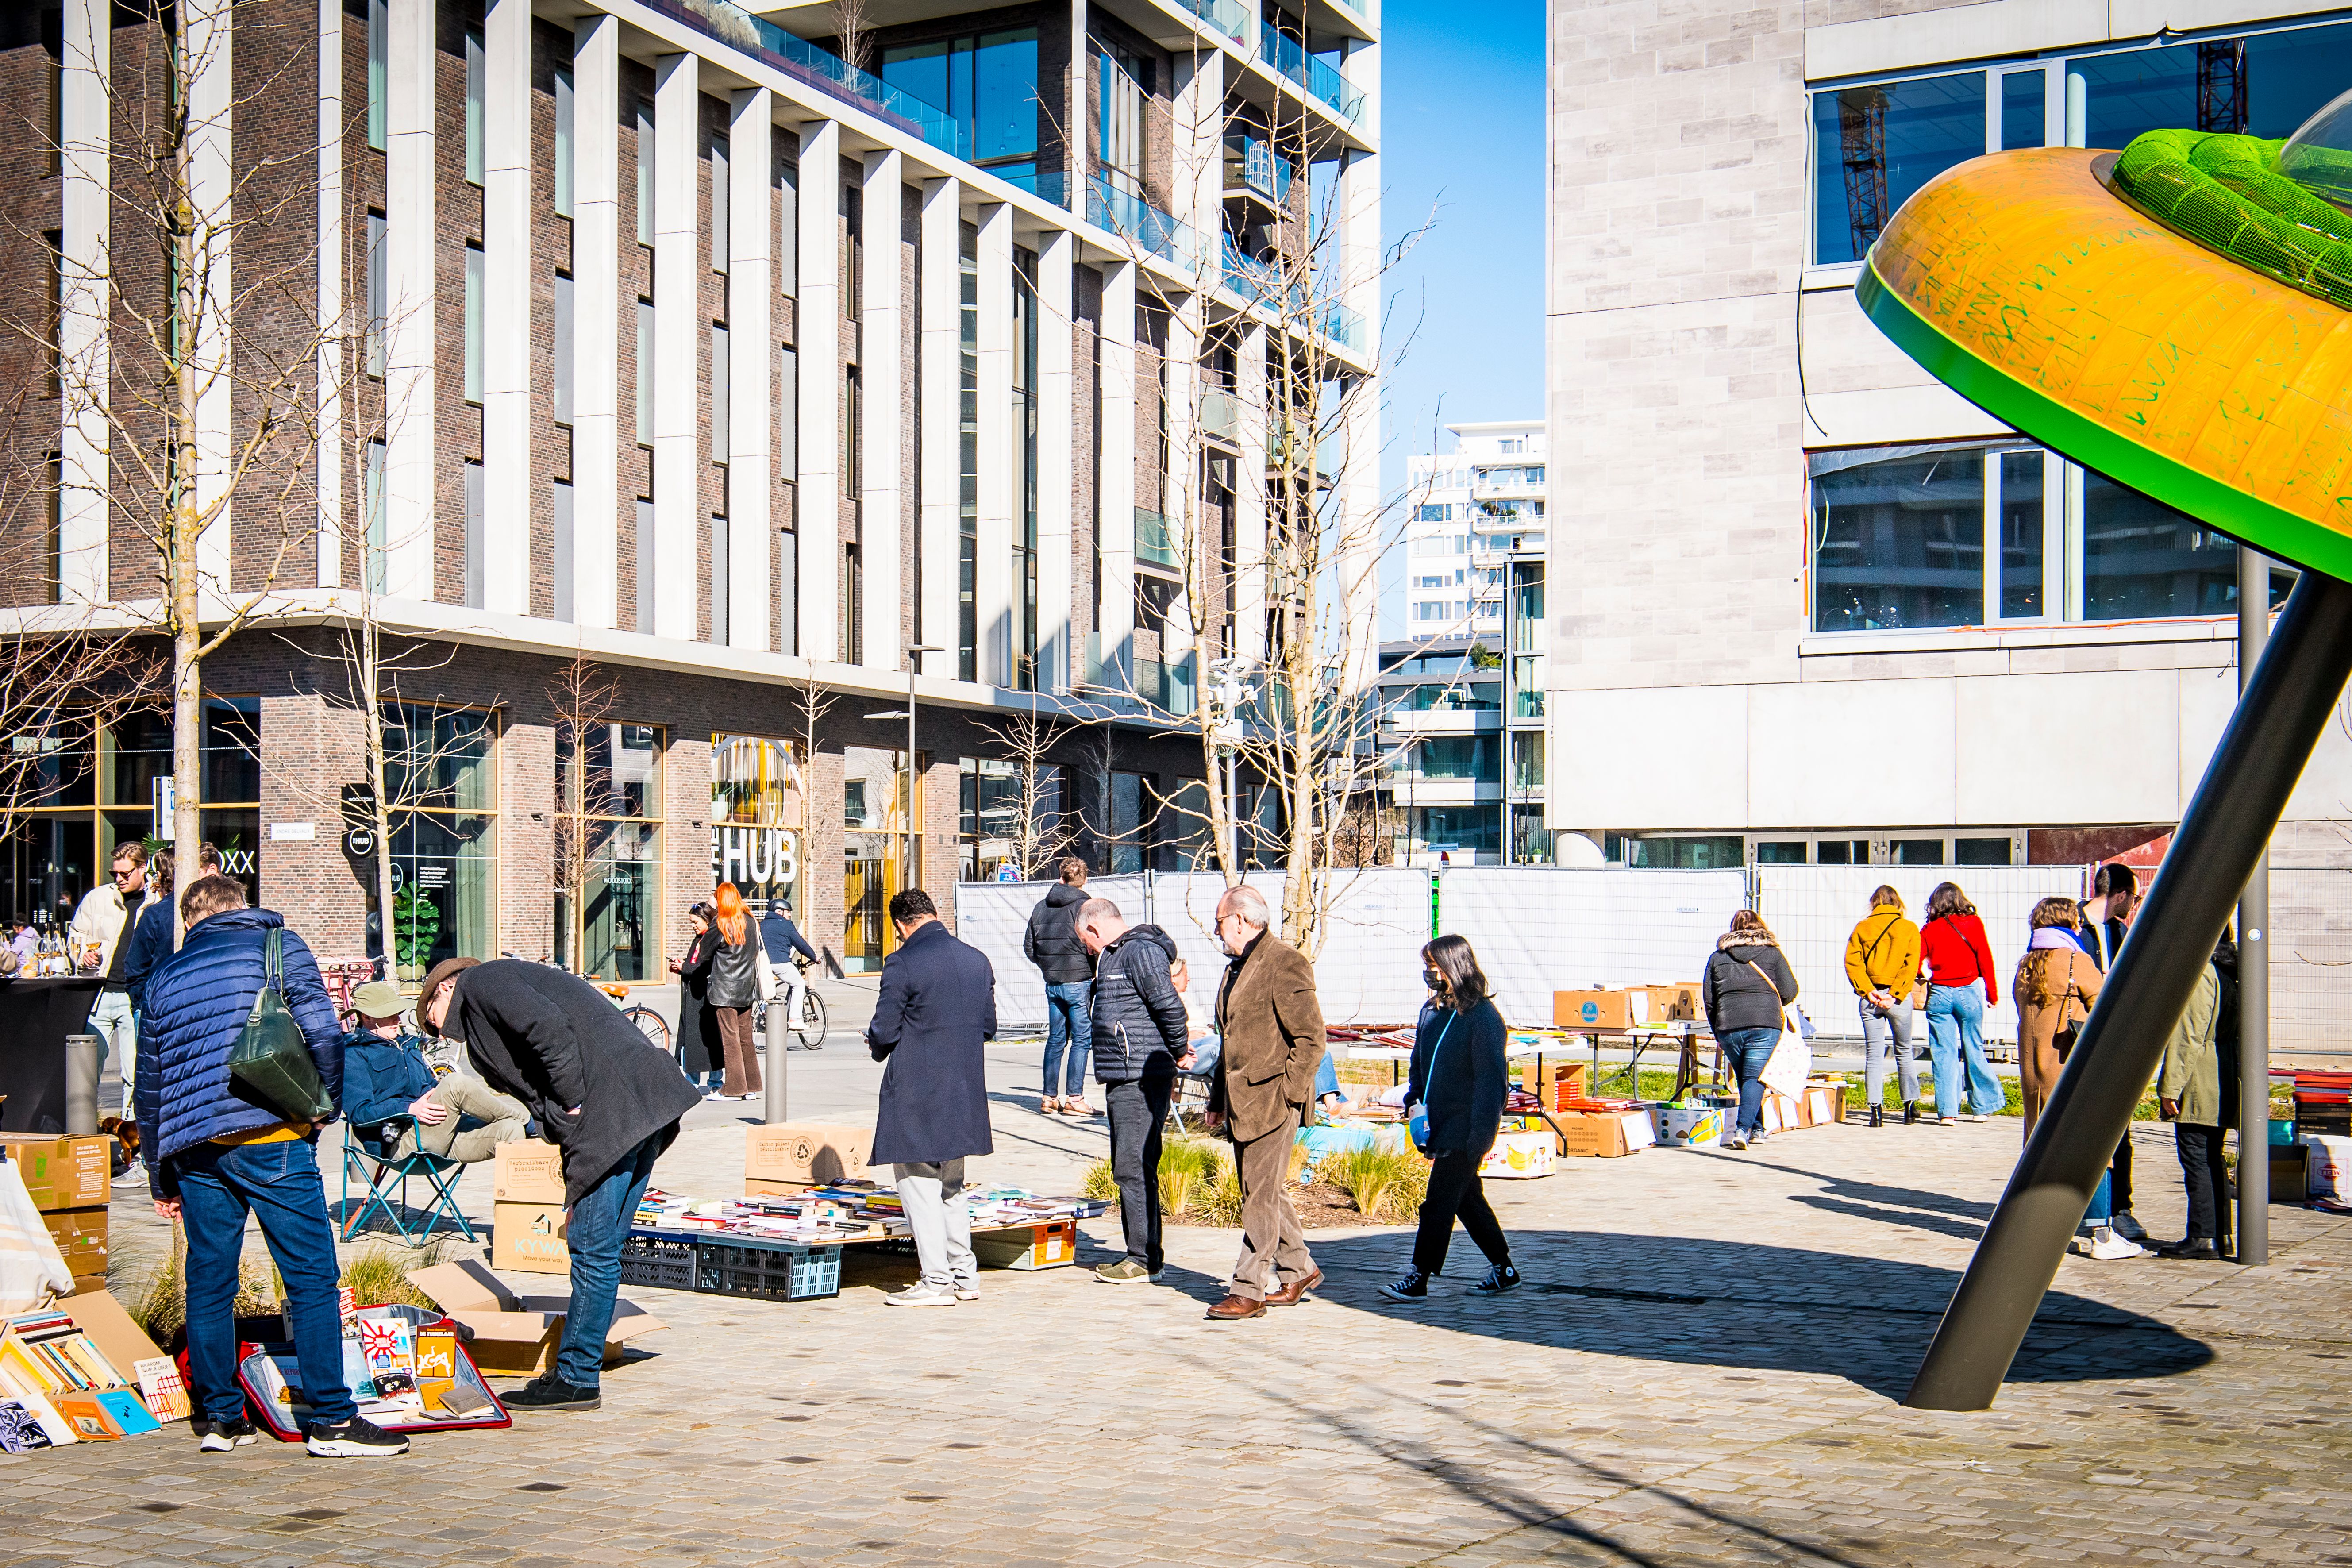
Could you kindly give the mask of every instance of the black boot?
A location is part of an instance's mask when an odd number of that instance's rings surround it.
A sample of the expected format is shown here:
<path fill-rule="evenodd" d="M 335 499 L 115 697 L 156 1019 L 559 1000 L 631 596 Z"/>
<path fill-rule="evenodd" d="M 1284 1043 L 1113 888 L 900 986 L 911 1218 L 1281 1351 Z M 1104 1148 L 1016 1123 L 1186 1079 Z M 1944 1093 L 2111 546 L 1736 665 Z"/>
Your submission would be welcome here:
<path fill-rule="evenodd" d="M 1903 1123 L 1907 1126 L 1916 1124 L 1918 1121 L 1918 1111 L 1916 1102 L 1906 1101 L 1904 1105 Z"/>
<path fill-rule="evenodd" d="M 1882 1128 L 1885 1123 L 1884 1111 L 1881 1106 L 1874 1104 L 1870 1109 L 1868 1125 L 1873 1128 Z"/>

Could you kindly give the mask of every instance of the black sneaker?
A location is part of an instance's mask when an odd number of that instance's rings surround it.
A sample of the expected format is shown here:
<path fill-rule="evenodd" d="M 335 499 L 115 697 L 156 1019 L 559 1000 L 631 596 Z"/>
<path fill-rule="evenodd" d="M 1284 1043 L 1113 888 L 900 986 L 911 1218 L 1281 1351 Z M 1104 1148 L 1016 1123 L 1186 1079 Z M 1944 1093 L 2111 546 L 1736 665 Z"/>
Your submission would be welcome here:
<path fill-rule="evenodd" d="M 257 1437 L 257 1429 L 252 1422 L 240 1417 L 224 1421 L 205 1421 L 197 1423 L 200 1435 L 200 1453 L 228 1453 L 237 1447 L 253 1445 Z"/>
<path fill-rule="evenodd" d="M 1489 1295 L 1500 1294 L 1521 1284 L 1522 1280 L 1515 1267 L 1508 1263 L 1492 1266 L 1483 1279 L 1471 1286 L 1474 1290 Z"/>
<path fill-rule="evenodd" d="M 305 1447 L 310 1456 L 363 1458 L 404 1456 L 411 1450 L 407 1437 L 385 1432 L 362 1416 L 355 1415 L 341 1424 L 312 1423 L 307 1427 Z"/>
<path fill-rule="evenodd" d="M 501 1395 L 501 1402 L 510 1410 L 549 1411 L 552 1410 L 592 1411 L 599 1408 L 601 1404 L 599 1389 L 583 1388 L 570 1384 L 554 1373 L 551 1372 L 536 1377 L 521 1388 Z"/>
<path fill-rule="evenodd" d="M 1410 1303 L 1416 1303 L 1427 1300 L 1429 1275 L 1414 1268 L 1395 1280 L 1380 1288 L 1381 1295 L 1395 1300 Z"/>

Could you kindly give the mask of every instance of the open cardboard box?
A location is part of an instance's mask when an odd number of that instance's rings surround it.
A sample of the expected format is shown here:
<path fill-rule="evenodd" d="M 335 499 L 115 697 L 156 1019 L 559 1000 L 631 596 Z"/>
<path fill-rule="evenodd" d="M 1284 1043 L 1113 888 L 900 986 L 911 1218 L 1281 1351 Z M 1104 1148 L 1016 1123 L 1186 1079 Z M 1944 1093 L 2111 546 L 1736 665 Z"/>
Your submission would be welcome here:
<path fill-rule="evenodd" d="M 478 1260 L 467 1259 L 410 1271 L 405 1277 L 460 1326 L 470 1357 L 480 1371 L 504 1375 L 535 1374 L 552 1366 L 569 1303 L 569 1295 L 518 1295 Z M 617 1300 L 604 1352 L 604 1365 L 617 1364 L 627 1341 L 667 1326 L 625 1299 Z"/>

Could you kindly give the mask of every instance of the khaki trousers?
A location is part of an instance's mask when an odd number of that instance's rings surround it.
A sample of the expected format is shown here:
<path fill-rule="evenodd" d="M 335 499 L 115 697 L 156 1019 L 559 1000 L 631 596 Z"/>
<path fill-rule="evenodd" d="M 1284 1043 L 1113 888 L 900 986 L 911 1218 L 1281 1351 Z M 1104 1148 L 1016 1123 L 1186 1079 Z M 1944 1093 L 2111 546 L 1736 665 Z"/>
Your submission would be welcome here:
<path fill-rule="evenodd" d="M 530 1113 L 525 1106 L 463 1073 L 451 1073 L 431 1090 L 433 1097 L 453 1113 L 436 1126 L 412 1125 L 402 1133 L 392 1152 L 395 1160 L 422 1152 L 466 1164 L 492 1158 L 497 1145 L 523 1137 Z M 480 1124 L 467 1129 L 460 1124 L 469 1117 Z"/>
<path fill-rule="evenodd" d="M 1270 1289 L 1310 1273 L 1314 1267 L 1290 1193 L 1289 1153 L 1296 1142 L 1300 1120 L 1300 1107 L 1290 1107 L 1278 1127 L 1249 1142 L 1235 1141 L 1236 1164 L 1243 1194 L 1243 1244 L 1229 1288 L 1234 1295 L 1262 1300 Z"/>

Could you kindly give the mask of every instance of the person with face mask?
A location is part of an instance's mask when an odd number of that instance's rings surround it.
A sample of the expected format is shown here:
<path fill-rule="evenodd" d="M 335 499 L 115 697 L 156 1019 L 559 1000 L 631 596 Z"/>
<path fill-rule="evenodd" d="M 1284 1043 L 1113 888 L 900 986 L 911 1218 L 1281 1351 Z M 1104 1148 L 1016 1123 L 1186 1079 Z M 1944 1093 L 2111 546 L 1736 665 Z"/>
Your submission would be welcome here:
<path fill-rule="evenodd" d="M 1478 1167 L 1495 1143 L 1508 1088 L 1507 1030 L 1469 942 L 1456 934 L 1436 937 L 1423 948 L 1424 979 L 1433 995 L 1421 1013 L 1411 1063 L 1405 1106 L 1425 1108 L 1426 1147 L 1433 1163 L 1427 1192 L 1421 1206 L 1412 1267 L 1401 1279 L 1381 1288 L 1384 1297 L 1410 1304 L 1427 1300 L 1430 1279 L 1442 1273 L 1456 1218 L 1490 1263 L 1488 1272 L 1472 1289 L 1496 1295 L 1520 1284 L 1504 1234 L 1484 1194 Z"/>

